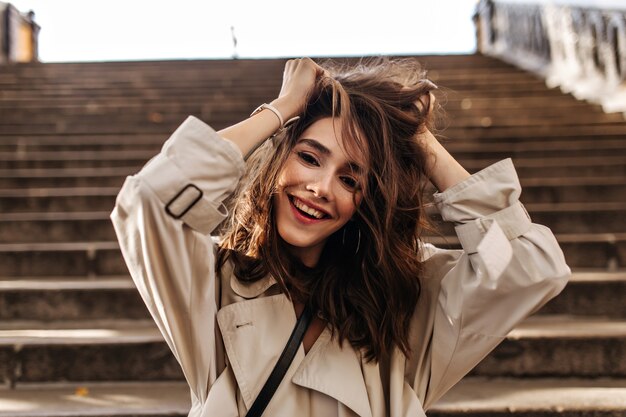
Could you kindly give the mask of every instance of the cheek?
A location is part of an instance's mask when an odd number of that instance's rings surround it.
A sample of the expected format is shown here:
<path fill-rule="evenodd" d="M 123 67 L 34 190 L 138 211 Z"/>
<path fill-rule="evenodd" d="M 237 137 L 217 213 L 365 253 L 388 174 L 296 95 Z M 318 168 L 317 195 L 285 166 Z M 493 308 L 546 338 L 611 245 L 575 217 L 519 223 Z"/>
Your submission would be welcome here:
<path fill-rule="evenodd" d="M 288 160 L 280 174 L 277 181 L 277 189 L 281 191 L 286 188 L 292 185 L 300 182 L 302 178 L 302 174 L 298 168 L 297 164 L 295 164 L 291 161 Z"/>
<path fill-rule="evenodd" d="M 354 198 L 352 193 L 344 191 L 343 192 L 340 199 L 338 199 L 338 208 L 340 212 L 342 217 L 348 218 L 348 219 L 352 217 L 356 211 L 358 204 L 360 204 L 361 198 L 358 196 Z M 356 202 L 357 205 L 355 205 L 355 200 Z"/>

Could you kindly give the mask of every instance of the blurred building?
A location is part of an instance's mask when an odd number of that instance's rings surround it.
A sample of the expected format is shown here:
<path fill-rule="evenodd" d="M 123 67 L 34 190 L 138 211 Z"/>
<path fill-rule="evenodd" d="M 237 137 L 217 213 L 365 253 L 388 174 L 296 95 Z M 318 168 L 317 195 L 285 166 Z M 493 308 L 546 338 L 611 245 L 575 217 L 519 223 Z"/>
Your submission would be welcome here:
<path fill-rule="evenodd" d="M 0 2 L 0 64 L 15 62 L 31 62 L 38 61 L 38 36 L 40 28 L 34 21 L 34 12 L 32 11 L 25 13 L 20 12 L 16 7 L 9 3 Z"/>

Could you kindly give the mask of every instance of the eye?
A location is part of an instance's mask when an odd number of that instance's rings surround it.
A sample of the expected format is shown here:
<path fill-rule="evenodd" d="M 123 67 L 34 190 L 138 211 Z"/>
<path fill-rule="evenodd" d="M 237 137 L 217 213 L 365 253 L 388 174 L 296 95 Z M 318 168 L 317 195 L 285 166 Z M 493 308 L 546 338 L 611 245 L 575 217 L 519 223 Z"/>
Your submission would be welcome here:
<path fill-rule="evenodd" d="M 312 155 L 308 153 L 304 152 L 298 152 L 297 154 L 300 159 L 306 163 L 312 165 L 319 166 L 319 163 L 317 159 Z"/>
<path fill-rule="evenodd" d="M 341 181 L 349 188 L 351 189 L 355 189 L 358 185 L 358 181 L 355 179 L 351 177 L 343 176 L 344 177 L 340 177 Z"/>

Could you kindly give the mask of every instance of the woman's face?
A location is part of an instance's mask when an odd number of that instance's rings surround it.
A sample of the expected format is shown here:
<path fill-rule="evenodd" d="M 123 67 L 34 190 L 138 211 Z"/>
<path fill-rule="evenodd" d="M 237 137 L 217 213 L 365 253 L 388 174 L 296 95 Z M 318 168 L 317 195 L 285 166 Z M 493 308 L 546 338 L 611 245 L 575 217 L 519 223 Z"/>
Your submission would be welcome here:
<path fill-rule="evenodd" d="M 340 124 L 337 120 L 329 117 L 318 120 L 310 125 L 303 133 L 286 161 L 278 180 L 277 192 L 274 196 L 275 219 L 279 235 L 287 244 L 292 253 L 301 259 L 304 264 L 310 267 L 314 266 L 318 261 L 327 238 L 347 223 L 352 217 L 362 197 L 359 187 L 360 178 L 359 173 L 364 157 L 360 151 L 358 161 L 350 160 L 342 144 Z"/>

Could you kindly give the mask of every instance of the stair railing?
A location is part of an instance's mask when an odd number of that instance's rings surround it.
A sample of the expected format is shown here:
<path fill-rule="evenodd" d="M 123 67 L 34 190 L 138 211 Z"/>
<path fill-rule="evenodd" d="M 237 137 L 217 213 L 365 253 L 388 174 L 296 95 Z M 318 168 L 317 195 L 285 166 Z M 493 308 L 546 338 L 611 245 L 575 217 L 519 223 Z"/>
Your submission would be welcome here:
<path fill-rule="evenodd" d="M 578 98 L 600 104 L 605 112 L 626 112 L 626 3 L 622 0 L 605 0 L 601 1 L 583 0 L 480 0 L 474 18 L 476 26 L 478 51 L 483 54 L 497 57 L 544 77 L 549 88 L 559 86 L 564 92 L 571 93 Z"/>

